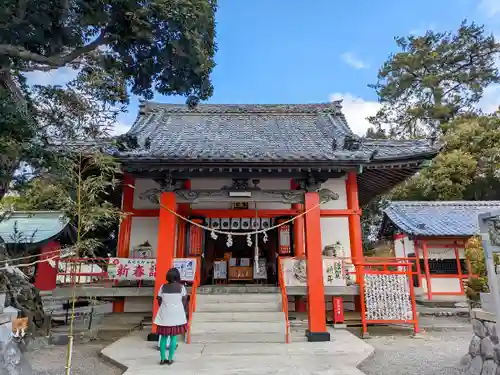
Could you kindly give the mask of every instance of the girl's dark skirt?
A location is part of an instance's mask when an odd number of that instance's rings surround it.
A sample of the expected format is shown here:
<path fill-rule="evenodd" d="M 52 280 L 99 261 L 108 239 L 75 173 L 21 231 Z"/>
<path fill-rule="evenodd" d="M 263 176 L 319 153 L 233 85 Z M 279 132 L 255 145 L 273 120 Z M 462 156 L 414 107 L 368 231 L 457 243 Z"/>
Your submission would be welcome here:
<path fill-rule="evenodd" d="M 175 336 L 182 335 L 186 333 L 188 328 L 188 324 L 186 322 L 186 324 L 175 326 L 157 326 L 157 331 L 155 332 L 159 335 L 166 336 Z"/>

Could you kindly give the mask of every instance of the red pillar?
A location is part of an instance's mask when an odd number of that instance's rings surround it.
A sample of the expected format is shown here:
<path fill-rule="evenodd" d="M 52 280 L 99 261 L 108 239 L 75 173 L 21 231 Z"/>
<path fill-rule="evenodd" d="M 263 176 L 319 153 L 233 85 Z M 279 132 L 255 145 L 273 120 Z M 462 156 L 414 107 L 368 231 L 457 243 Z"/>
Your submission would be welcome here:
<path fill-rule="evenodd" d="M 60 254 L 56 251 L 60 249 L 58 241 L 50 241 L 41 248 L 40 253 L 40 260 L 43 261 L 37 264 L 36 271 L 34 286 L 38 289 L 42 291 L 51 291 L 55 289 L 57 284 L 57 275 L 58 271 L 57 268 L 52 266 L 48 261 L 44 261 L 55 257 Z M 53 263 L 57 263 L 55 259 Z"/>
<path fill-rule="evenodd" d="M 293 240 L 294 246 L 295 256 L 300 258 L 305 256 L 304 226 L 304 217 L 302 216 L 294 220 L 293 225 Z M 301 296 L 295 296 L 295 312 L 307 312 L 307 305 L 304 298 Z M 300 204 L 293 204 L 292 208 L 302 212 L 304 205 Z M 294 180 L 291 180 L 291 189 L 294 190 L 298 188 Z"/>
<path fill-rule="evenodd" d="M 128 258 L 129 256 L 130 238 L 132 222 L 132 215 L 130 214 L 123 218 L 120 223 L 117 250 L 117 257 L 122 258 Z M 131 213 L 133 207 L 135 180 L 131 175 L 125 173 L 123 177 L 122 200 L 122 212 L 127 213 Z M 125 298 L 121 298 L 113 302 L 113 312 L 117 313 L 124 312 L 125 302 Z"/>
<path fill-rule="evenodd" d="M 351 210 L 356 210 L 357 214 L 352 214 L 348 216 L 349 236 L 350 240 L 351 258 L 356 270 L 356 282 L 359 282 L 361 277 L 359 273 L 359 269 L 358 264 L 363 262 L 363 252 L 362 243 L 361 224 L 360 217 L 361 213 L 359 205 L 358 194 L 357 176 L 355 171 L 351 171 L 347 173 L 346 186 L 347 208 Z M 355 299 L 355 311 L 361 311 L 361 305 L 360 300 L 361 296 L 357 296 Z"/>
<path fill-rule="evenodd" d="M 168 210 L 176 211 L 176 197 L 174 192 L 162 192 L 160 198 L 160 212 L 158 230 L 158 246 L 156 250 L 156 270 L 154 296 L 156 297 L 160 288 L 166 281 L 166 275 L 169 269 L 173 266 L 173 262 L 175 253 L 175 242 L 176 216 Z M 152 333 L 148 336 L 148 340 L 152 341 L 156 341 L 157 337 L 155 333 L 156 326 L 153 323 Z M 153 307 L 153 322 L 159 307 L 156 298 L 154 298 Z"/>
<path fill-rule="evenodd" d="M 359 205 L 357 180 L 355 170 L 347 173 L 346 187 L 347 203 L 347 208 L 351 210 L 356 210 L 357 214 L 352 214 L 348 216 L 349 232 L 351 253 L 351 257 L 354 264 L 361 263 L 363 262 L 362 233 L 361 235 L 361 223 L 360 219 L 361 213 Z"/>
<path fill-rule="evenodd" d="M 425 274 L 427 287 L 428 301 L 432 300 L 432 288 L 431 283 L 430 270 L 428 260 L 428 252 L 427 243 L 426 241 L 422 241 L 422 248 L 424 263 Z"/>
<path fill-rule="evenodd" d="M 307 270 L 308 315 L 308 320 L 309 328 L 307 333 L 308 341 L 330 341 L 330 335 L 327 331 L 326 326 L 326 312 L 324 288 L 323 273 L 323 265 L 321 239 L 319 196 L 318 192 L 309 192 L 305 194 L 305 211 L 312 210 L 305 215 Z"/>
<path fill-rule="evenodd" d="M 178 227 L 177 240 L 176 254 L 176 258 L 182 258 L 188 256 L 185 251 L 186 239 L 187 226 L 185 221 L 179 218 L 177 218 Z M 182 203 L 178 205 L 178 213 L 186 217 L 189 213 L 190 207 L 190 203 Z M 189 179 L 184 182 L 184 189 L 191 189 L 191 183 Z"/>

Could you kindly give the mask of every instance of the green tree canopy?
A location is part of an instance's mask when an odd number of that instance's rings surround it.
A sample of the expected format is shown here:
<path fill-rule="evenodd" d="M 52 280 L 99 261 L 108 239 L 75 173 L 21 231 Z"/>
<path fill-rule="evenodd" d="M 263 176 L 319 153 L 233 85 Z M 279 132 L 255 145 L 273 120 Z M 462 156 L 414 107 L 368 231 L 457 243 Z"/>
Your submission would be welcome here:
<path fill-rule="evenodd" d="M 396 37 L 396 44 L 400 51 L 391 55 L 379 70 L 377 83 L 369 86 L 377 92 L 382 107 L 377 114 L 369 119 L 377 127 L 389 126 L 391 137 L 402 138 L 411 138 L 439 134 L 448 128 L 441 127 L 458 116 L 475 110 L 474 106 L 481 98 L 485 87 L 491 84 L 500 82 L 500 77 L 496 61 L 500 54 L 500 45 L 492 35 L 486 35 L 484 27 L 464 21 L 456 32 L 441 32 L 429 31 L 423 36 Z"/>
<path fill-rule="evenodd" d="M 23 173 L 14 174 L 23 166 L 29 166 L 29 178 L 49 167 L 53 160 L 49 145 L 56 143 L 63 144 L 73 140 L 103 138 L 116 121 L 117 115 L 125 109 L 130 93 L 151 99 L 154 91 L 164 95 L 181 95 L 187 97 L 188 104 L 193 105 L 211 96 L 213 89 L 209 76 L 214 66 L 216 0 L 151 0 L 146 2 L 134 0 L 8 0 L 3 2 L 0 14 L 0 200 L 12 184 L 12 180 L 25 177 Z M 29 87 L 26 83 L 26 72 L 46 72 L 62 67 L 72 67 L 78 74 L 74 80 L 63 86 L 49 85 Z"/>
<path fill-rule="evenodd" d="M 192 96 L 196 99 L 206 99 L 213 94 L 209 76 L 214 66 L 213 56 L 215 51 L 214 36 L 216 0 L 151 0 L 147 1 L 129 0 L 8 0 L 2 2 L 0 14 L 0 67 L 16 71 L 46 71 L 70 65 L 81 69 L 80 75 L 88 80 L 98 78 L 104 85 L 99 90 L 104 98 L 111 100 L 126 100 L 128 87 L 133 94 L 152 99 L 153 91 L 166 95 Z M 121 91 L 119 96 L 109 94 Z"/>
<path fill-rule="evenodd" d="M 392 199 L 412 200 L 500 200 L 500 115 L 490 115 L 488 116 L 464 116 L 456 119 L 446 125 L 447 132 L 443 138 L 444 148 L 429 167 L 423 170 L 419 174 L 396 188 L 392 193 Z"/>

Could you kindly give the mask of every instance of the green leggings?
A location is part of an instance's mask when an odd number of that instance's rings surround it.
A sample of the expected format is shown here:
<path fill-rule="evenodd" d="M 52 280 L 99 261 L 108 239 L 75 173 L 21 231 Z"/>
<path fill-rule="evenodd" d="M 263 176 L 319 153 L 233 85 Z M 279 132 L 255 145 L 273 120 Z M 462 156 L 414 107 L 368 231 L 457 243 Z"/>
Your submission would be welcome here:
<path fill-rule="evenodd" d="M 173 359 L 177 344 L 177 336 L 168 336 L 161 335 L 160 338 L 160 350 L 161 360 L 164 361 L 167 359 L 166 356 L 166 351 L 167 341 L 168 337 L 170 337 L 170 343 L 168 360 L 172 362 Z"/>

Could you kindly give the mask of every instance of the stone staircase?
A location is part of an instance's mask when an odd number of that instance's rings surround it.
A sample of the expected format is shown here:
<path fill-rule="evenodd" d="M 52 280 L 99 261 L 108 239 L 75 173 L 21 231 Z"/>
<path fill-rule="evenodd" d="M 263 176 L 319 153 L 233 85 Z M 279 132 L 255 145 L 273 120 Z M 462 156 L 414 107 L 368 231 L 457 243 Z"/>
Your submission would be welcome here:
<path fill-rule="evenodd" d="M 197 293 L 196 310 L 192 317 L 191 330 L 191 343 L 286 343 L 286 329 L 285 316 L 282 310 L 281 295 L 275 288 L 267 287 L 260 288 L 270 288 L 259 294 L 258 287 L 228 287 L 200 288 Z"/>

